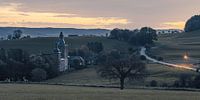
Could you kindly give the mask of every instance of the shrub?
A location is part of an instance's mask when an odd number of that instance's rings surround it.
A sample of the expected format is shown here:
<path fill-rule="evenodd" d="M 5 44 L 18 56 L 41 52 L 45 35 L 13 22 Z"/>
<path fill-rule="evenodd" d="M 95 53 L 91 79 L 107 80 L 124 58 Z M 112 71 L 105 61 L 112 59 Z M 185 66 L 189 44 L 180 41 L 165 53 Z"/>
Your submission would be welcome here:
<path fill-rule="evenodd" d="M 40 82 L 41 81 L 45 80 L 47 78 L 47 74 L 45 70 L 40 68 L 36 68 L 32 70 L 31 73 L 31 77 L 32 81 Z"/>
<path fill-rule="evenodd" d="M 199 75 L 197 76 L 196 76 L 193 82 L 194 87 L 196 88 L 200 88 L 200 75 Z"/>
<path fill-rule="evenodd" d="M 176 81 L 174 81 L 173 87 L 177 87 L 176 88 L 180 87 L 180 83 L 177 79 Z"/>
<path fill-rule="evenodd" d="M 158 57 L 158 61 L 163 61 L 163 58 L 162 57 Z"/>
<path fill-rule="evenodd" d="M 150 86 L 152 87 L 156 87 L 158 85 L 157 81 L 153 80 L 150 82 Z"/>
<path fill-rule="evenodd" d="M 146 60 L 146 57 L 143 55 L 141 55 L 140 58 L 142 60 Z"/>
<path fill-rule="evenodd" d="M 168 84 L 166 83 L 164 83 L 160 86 L 163 87 L 168 87 Z"/>

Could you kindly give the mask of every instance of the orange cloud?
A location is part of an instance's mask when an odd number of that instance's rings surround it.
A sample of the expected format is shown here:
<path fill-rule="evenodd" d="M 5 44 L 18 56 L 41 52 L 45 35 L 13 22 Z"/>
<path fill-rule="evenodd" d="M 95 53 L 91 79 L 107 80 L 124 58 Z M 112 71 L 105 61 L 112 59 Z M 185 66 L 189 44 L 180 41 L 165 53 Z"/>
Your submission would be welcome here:
<path fill-rule="evenodd" d="M 184 29 L 185 23 L 184 21 L 179 21 L 175 22 L 166 22 L 162 23 L 162 27 L 166 29 Z"/>
<path fill-rule="evenodd" d="M 49 23 L 51 24 L 51 27 L 66 27 L 68 27 L 64 25 L 70 24 L 82 26 L 85 28 L 95 27 L 96 28 L 102 28 L 105 26 L 109 26 L 117 24 L 124 25 L 128 24 L 128 20 L 123 18 L 107 17 L 79 17 L 79 16 L 75 14 L 71 14 L 65 13 L 67 14 L 59 13 L 50 13 L 32 12 L 21 12 L 16 10 L 16 8 L 21 4 L 11 4 L 8 6 L 0 7 L 0 23 L 4 23 L 2 24 L 0 24 L 0 26 L 11 26 L 30 27 L 36 27 L 30 24 L 29 26 L 24 26 L 23 22 L 24 23 Z M 47 25 L 49 24 L 42 26 L 44 27 L 50 27 Z M 61 24 L 61 26 L 60 25 L 58 26 L 58 24 Z M 52 25 L 53 24 L 55 24 L 55 26 Z"/>

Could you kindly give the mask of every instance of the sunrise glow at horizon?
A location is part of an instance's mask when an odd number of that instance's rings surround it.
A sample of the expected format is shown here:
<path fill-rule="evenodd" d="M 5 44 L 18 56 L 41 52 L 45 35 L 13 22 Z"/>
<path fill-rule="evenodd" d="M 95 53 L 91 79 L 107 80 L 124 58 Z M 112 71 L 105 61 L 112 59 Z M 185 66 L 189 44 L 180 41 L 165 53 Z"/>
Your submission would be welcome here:
<path fill-rule="evenodd" d="M 92 0 L 94 1 L 88 0 L 75 0 L 77 1 L 71 0 L 37 0 L 0 0 L 0 27 L 44 27 L 67 28 L 103 28 L 107 29 L 118 28 L 125 28 L 130 29 L 139 28 L 144 26 L 148 26 L 159 29 L 183 29 L 186 21 L 190 17 L 199 13 L 200 11 L 200 1 L 194 0 L 167 0 L 163 1 L 157 0 L 139 0 L 141 1 L 135 0 Z"/>

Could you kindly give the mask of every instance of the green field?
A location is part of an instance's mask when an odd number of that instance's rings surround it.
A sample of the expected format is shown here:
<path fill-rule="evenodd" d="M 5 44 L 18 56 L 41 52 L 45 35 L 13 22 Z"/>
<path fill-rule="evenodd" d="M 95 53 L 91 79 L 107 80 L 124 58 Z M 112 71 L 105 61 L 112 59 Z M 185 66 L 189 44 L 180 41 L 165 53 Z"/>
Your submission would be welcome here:
<path fill-rule="evenodd" d="M 49 85 L 35 85 L 31 84 L 27 85 L 17 84 L 0 84 L 0 100 L 199 100 L 200 98 L 200 92 L 179 91 L 155 90 L 149 90 L 131 89 L 127 89 L 122 91 L 118 89 L 114 88 L 102 88 L 82 87 L 61 86 Z"/>
<path fill-rule="evenodd" d="M 152 50 L 152 53 L 158 56 L 165 57 L 163 58 L 167 61 L 174 60 L 178 60 L 183 61 L 183 57 L 184 53 L 188 53 L 190 57 L 198 60 L 200 57 L 200 31 L 195 31 L 193 32 L 183 33 L 172 35 L 163 35 L 159 36 L 159 40 L 160 41 L 156 42 L 156 48 L 155 46 Z"/>
<path fill-rule="evenodd" d="M 160 86 L 164 84 L 172 85 L 174 82 L 174 81 L 178 80 L 181 74 L 196 75 L 197 73 L 190 71 L 181 69 L 166 67 L 168 66 L 164 66 L 157 64 L 147 64 L 146 66 L 149 74 L 144 80 L 138 81 L 132 81 L 126 80 L 128 81 L 126 85 L 127 88 L 130 88 L 136 86 L 144 86 L 149 85 L 152 80 L 156 80 L 158 82 L 158 86 Z M 109 80 L 101 78 L 96 72 L 95 68 L 94 66 L 82 70 L 70 72 L 60 76 L 53 79 L 48 80 L 45 82 L 54 83 L 63 83 L 69 85 L 77 84 L 77 85 L 81 84 L 88 85 L 112 85 L 117 86 L 119 85 L 119 81 L 117 80 Z"/>
<path fill-rule="evenodd" d="M 57 83 L 74 84 L 82 84 L 103 85 L 118 85 L 119 82 L 116 80 L 107 80 L 102 78 L 97 75 L 95 68 L 95 66 L 88 66 L 90 67 L 82 70 L 70 72 L 71 73 L 66 73 L 60 76 L 50 80 L 47 80 L 47 82 Z M 147 68 L 150 75 L 145 79 L 147 80 L 137 82 L 133 81 L 127 82 L 130 84 L 125 84 L 129 87 L 135 86 L 136 85 L 140 85 L 144 86 L 145 85 L 149 85 L 150 81 L 154 80 L 158 81 L 158 84 L 161 85 L 165 83 L 170 84 L 171 84 L 176 80 L 177 80 L 180 75 L 184 73 L 191 74 L 193 75 L 197 73 L 180 69 L 178 69 L 170 68 L 166 66 L 155 64 L 147 64 Z M 56 38 L 51 37 L 53 38 L 48 37 L 50 38 L 36 38 L 24 40 L 1 41 L 0 42 L 0 47 L 5 48 L 20 48 L 22 49 L 27 50 L 32 53 L 47 52 L 51 52 L 54 47 L 55 41 L 58 39 Z M 69 49 L 71 50 L 76 48 L 80 48 L 81 45 L 85 45 L 89 42 L 96 41 L 102 42 L 106 51 L 108 51 L 114 49 L 118 49 L 122 51 L 127 51 L 130 46 L 131 48 L 131 45 L 127 44 L 127 43 L 109 39 L 102 37 L 70 37 L 72 38 L 67 38 L 65 39 L 68 44 L 69 44 Z M 161 45 L 158 46 L 160 51 L 161 48 L 161 52 L 166 49 L 162 49 Z M 160 40 L 165 41 L 163 40 L 168 38 L 160 38 Z M 159 55 L 161 53 L 157 52 L 158 56 Z M 166 43 L 166 41 L 162 44 Z M 174 53 L 173 49 L 172 50 Z"/>
<path fill-rule="evenodd" d="M 55 44 L 58 39 L 57 37 L 43 37 L 39 38 L 35 38 L 22 40 L 10 40 L 0 41 L 0 48 L 7 48 L 5 49 L 14 48 L 18 48 L 23 49 L 30 52 L 30 53 L 49 52 L 47 53 L 52 52 L 55 47 Z M 127 51 L 128 49 L 128 48 L 132 47 L 132 46 L 124 42 L 121 42 L 116 40 L 108 39 L 104 37 L 97 37 L 81 36 L 79 37 L 69 37 L 65 38 L 65 40 L 68 45 L 69 50 L 70 50 L 74 49 L 79 48 L 83 45 L 87 45 L 88 42 L 96 42 L 94 41 L 101 42 L 103 44 L 104 48 L 105 51 L 109 51 L 113 49 L 117 49 L 123 51 Z"/>

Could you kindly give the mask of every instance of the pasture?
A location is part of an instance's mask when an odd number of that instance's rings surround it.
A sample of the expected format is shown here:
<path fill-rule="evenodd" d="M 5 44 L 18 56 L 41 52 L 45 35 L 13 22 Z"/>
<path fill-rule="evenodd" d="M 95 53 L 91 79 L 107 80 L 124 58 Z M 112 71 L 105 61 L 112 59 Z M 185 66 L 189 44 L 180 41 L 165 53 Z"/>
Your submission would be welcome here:
<path fill-rule="evenodd" d="M 185 91 L 181 91 L 155 90 L 135 89 L 127 89 L 122 91 L 116 88 L 102 88 L 82 87 L 63 86 L 47 85 L 39 85 L 29 84 L 25 85 L 19 84 L 0 84 L 0 100 L 199 100 L 200 98 L 200 92 Z"/>
<path fill-rule="evenodd" d="M 55 47 L 55 44 L 58 39 L 58 37 L 38 37 L 40 38 L 35 38 L 20 40 L 8 40 L 0 41 L 0 48 L 10 49 L 13 48 L 18 49 L 22 49 L 27 51 L 31 53 L 38 53 L 42 52 L 47 53 L 52 52 Z M 121 51 L 128 51 L 128 48 L 133 47 L 127 43 L 116 40 L 108 39 L 104 37 L 86 36 L 80 36 L 78 37 L 66 37 L 65 40 L 68 45 L 69 50 L 71 50 L 79 48 L 83 45 L 87 45 L 88 42 L 101 42 L 103 44 L 104 48 L 105 51 L 109 51 L 113 49 L 117 49 Z"/>
<path fill-rule="evenodd" d="M 156 47 L 152 48 L 151 52 L 154 54 L 154 55 L 163 57 L 165 61 L 172 62 L 184 62 L 183 55 L 186 53 L 188 53 L 190 57 L 191 62 L 198 62 L 198 61 L 200 57 L 200 31 L 195 31 L 193 32 L 183 33 L 171 35 L 161 35 L 160 34 L 159 39 L 156 43 Z"/>
<path fill-rule="evenodd" d="M 142 86 L 146 86 L 149 85 L 152 80 L 154 80 L 158 82 L 158 86 L 162 86 L 164 84 L 172 85 L 174 82 L 175 81 L 179 79 L 180 75 L 184 74 L 191 75 L 196 75 L 197 73 L 190 71 L 182 69 L 173 68 L 157 64 L 147 64 L 146 67 L 147 71 L 149 75 L 143 80 L 136 81 L 128 80 L 127 81 L 129 82 L 126 82 L 126 87 Z M 46 81 L 46 82 L 53 83 L 63 83 L 69 85 L 77 84 L 96 85 L 106 85 L 117 86 L 119 85 L 119 81 L 117 80 L 110 80 L 102 78 L 96 73 L 95 67 L 98 67 L 96 66 L 91 66 L 87 68 L 80 70 L 67 73 L 60 76 Z"/>

